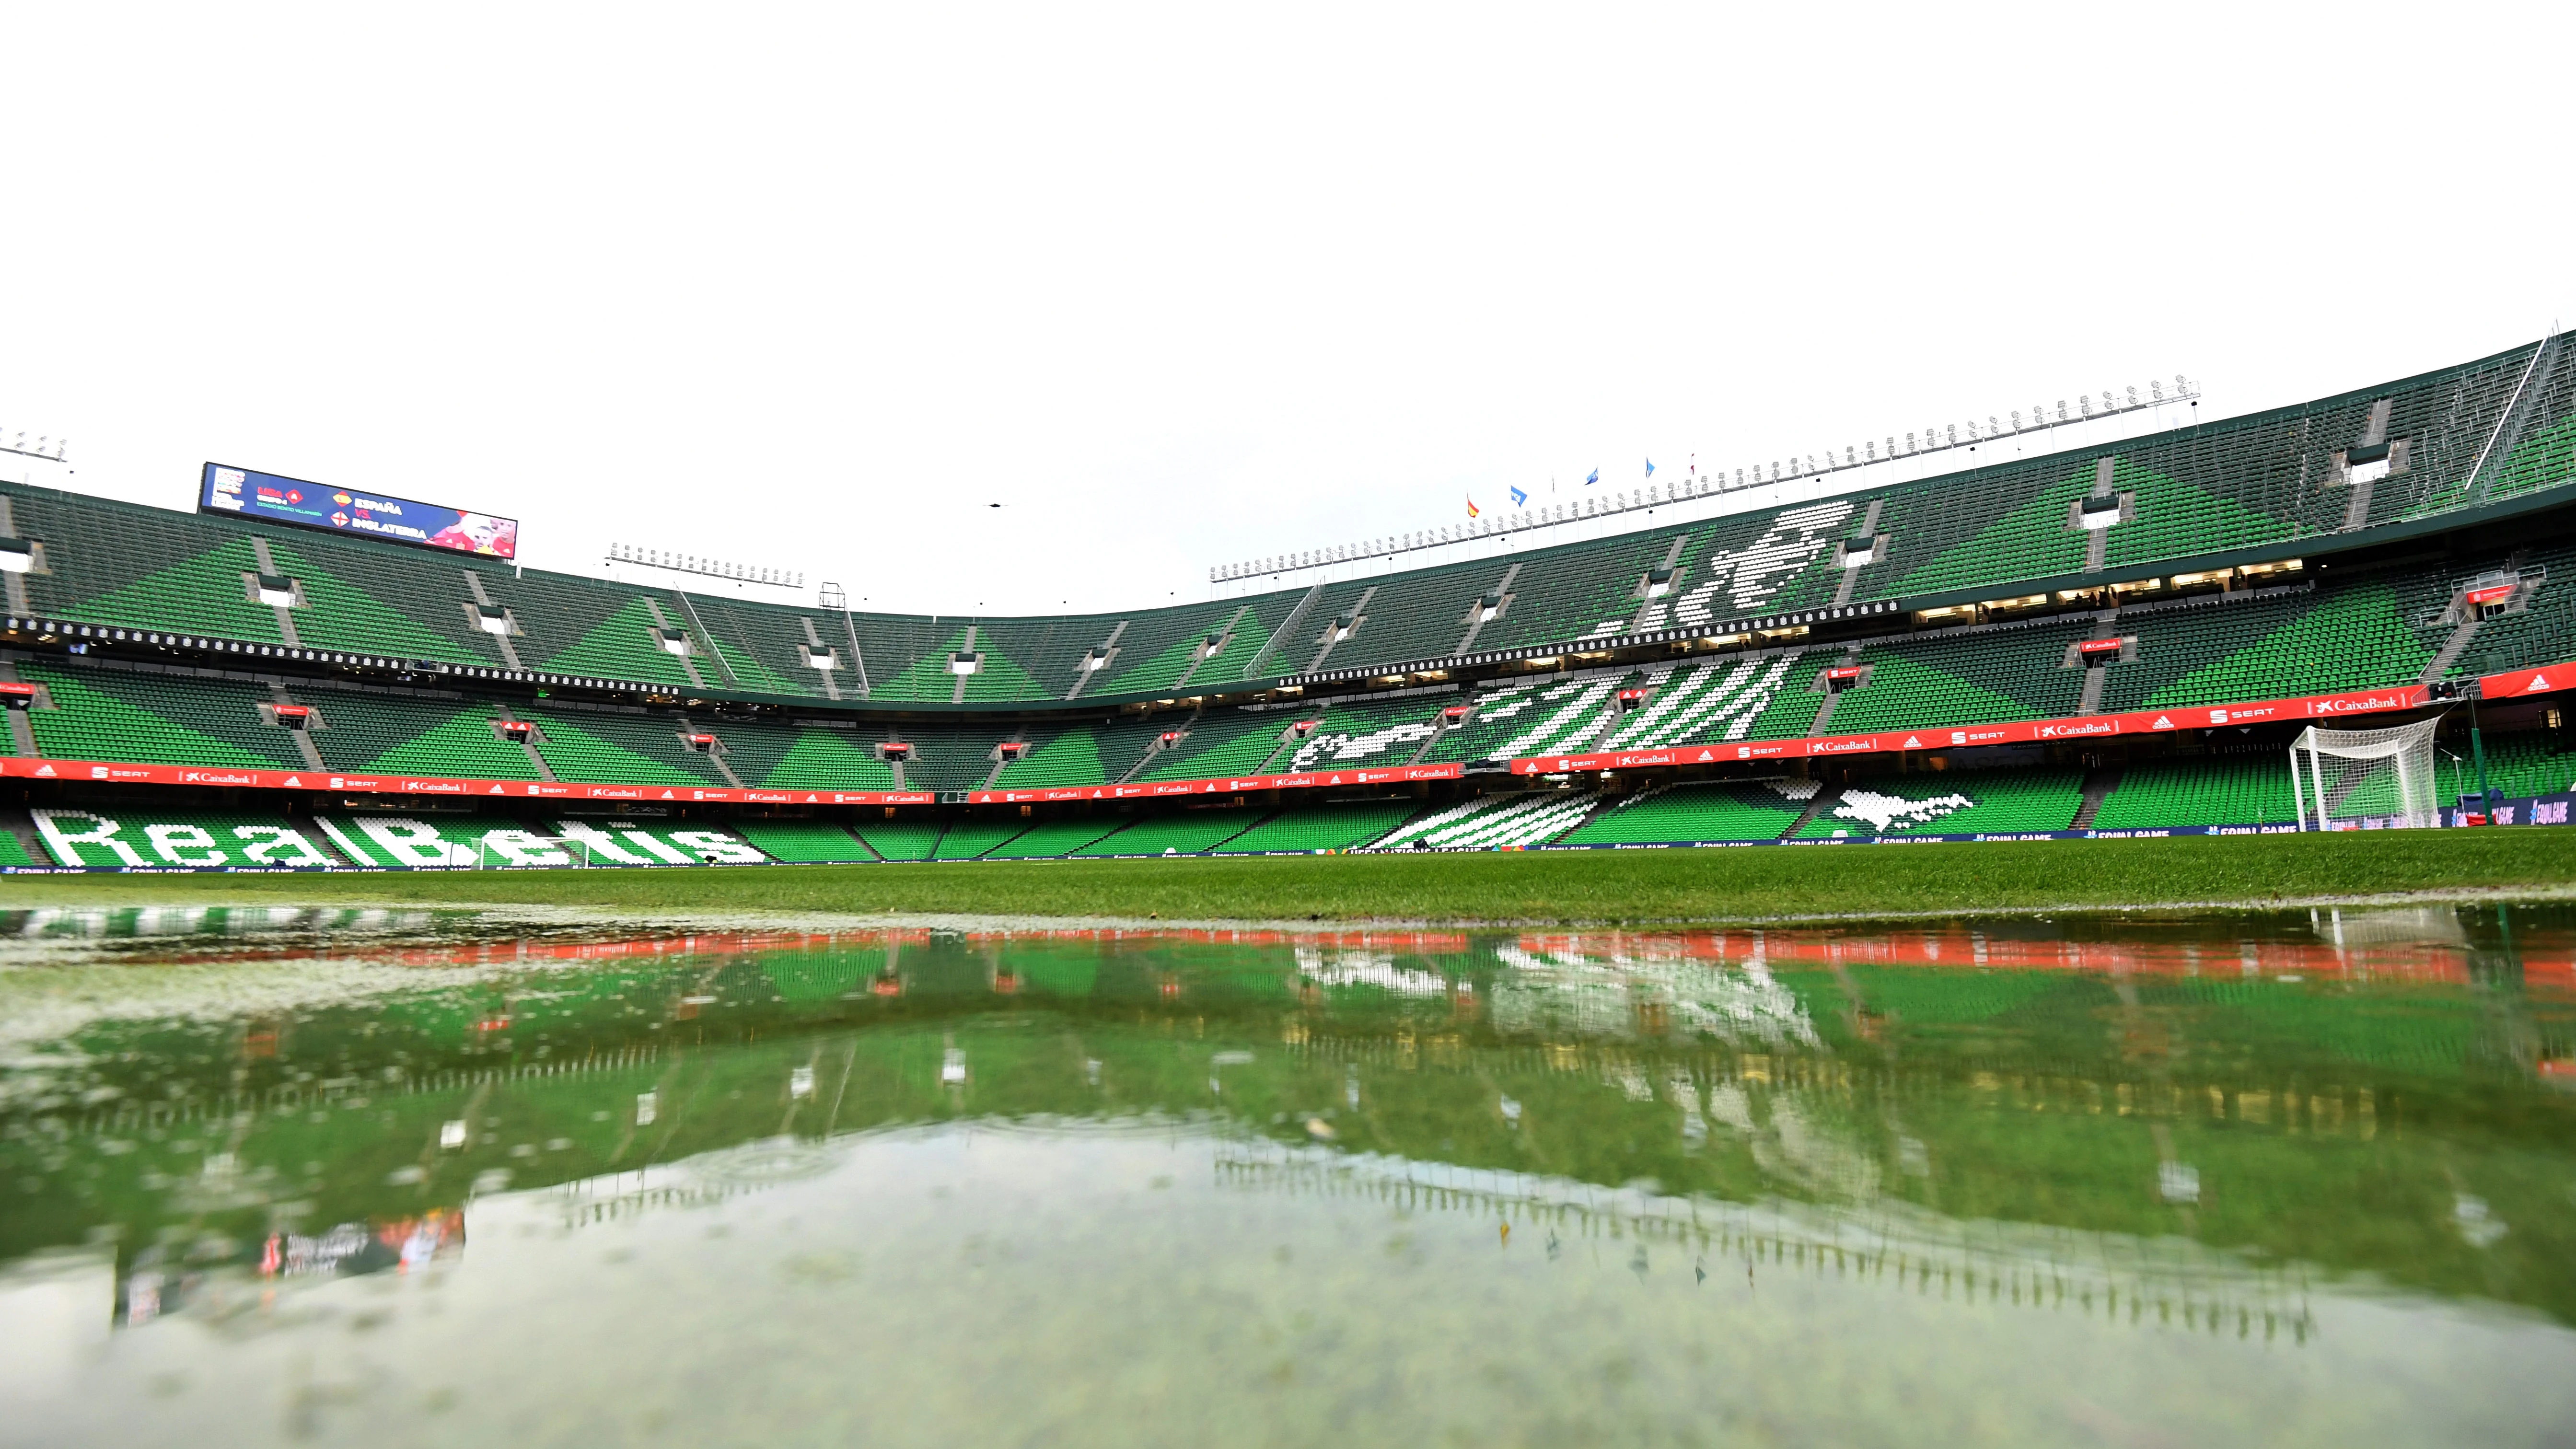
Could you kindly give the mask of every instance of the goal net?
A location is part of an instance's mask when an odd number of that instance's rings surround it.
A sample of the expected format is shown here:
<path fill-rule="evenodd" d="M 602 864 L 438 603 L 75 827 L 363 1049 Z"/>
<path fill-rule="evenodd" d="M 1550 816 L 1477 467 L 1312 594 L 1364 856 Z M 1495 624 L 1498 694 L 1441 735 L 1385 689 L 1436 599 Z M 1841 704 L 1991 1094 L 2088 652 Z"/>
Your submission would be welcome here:
<path fill-rule="evenodd" d="M 2301 830 L 2338 830 L 2372 828 L 2428 828 L 2440 825 L 2433 738 L 2441 720 L 2437 717 L 2402 726 L 2364 731 L 2308 727 L 2290 746 L 2290 764 Z"/>

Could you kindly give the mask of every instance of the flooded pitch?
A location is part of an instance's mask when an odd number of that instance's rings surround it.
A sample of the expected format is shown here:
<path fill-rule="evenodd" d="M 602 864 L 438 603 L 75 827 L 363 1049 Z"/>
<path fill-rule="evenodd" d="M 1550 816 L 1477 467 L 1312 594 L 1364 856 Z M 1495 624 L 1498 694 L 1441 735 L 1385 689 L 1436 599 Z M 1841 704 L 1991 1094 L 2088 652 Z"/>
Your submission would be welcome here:
<path fill-rule="evenodd" d="M 428 912 L 153 910 L 0 912 L 0 1443 L 94 1443 L 1429 1444 L 2545 1444 L 2576 1425 L 2576 911 L 2441 910 L 1766 933 L 738 932 Z"/>

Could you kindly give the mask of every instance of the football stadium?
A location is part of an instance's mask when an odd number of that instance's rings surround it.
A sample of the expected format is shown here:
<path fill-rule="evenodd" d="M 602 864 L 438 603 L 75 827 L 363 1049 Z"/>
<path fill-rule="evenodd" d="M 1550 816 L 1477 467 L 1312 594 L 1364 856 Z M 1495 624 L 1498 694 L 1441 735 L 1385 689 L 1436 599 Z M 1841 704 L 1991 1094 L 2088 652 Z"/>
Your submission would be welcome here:
<path fill-rule="evenodd" d="M 2566 822 L 2573 775 L 2561 693 L 2576 682 L 2576 356 L 2558 339 L 2241 417 L 2198 419 L 2196 398 L 2094 395 L 2014 423 L 1981 426 L 1683 480 L 1212 572 L 1207 602 L 1070 616 L 957 618 L 855 610 L 828 584 L 810 606 L 517 566 L 514 533 L 431 532 L 392 519 L 480 517 L 209 462 L 193 512 L 0 484 L 0 691 L 9 706 L 2 864 L 13 872 L 553 870 L 1994 841 Z M 2180 424 L 2087 447 L 2082 423 L 2146 407 Z"/>

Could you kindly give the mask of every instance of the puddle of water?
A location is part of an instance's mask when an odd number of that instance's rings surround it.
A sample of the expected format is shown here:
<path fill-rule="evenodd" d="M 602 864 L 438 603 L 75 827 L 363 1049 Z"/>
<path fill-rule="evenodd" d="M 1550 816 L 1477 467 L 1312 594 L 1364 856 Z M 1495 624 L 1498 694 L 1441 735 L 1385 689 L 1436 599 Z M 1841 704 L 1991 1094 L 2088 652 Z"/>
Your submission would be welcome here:
<path fill-rule="evenodd" d="M 2576 1412 L 2576 910 L 2443 910 L 1755 933 L 732 931 L 568 923 L 459 912 L 133 910 L 0 915 L 0 1441 L 225 1444 L 291 1439 L 886 1443 L 2552 1443 Z"/>

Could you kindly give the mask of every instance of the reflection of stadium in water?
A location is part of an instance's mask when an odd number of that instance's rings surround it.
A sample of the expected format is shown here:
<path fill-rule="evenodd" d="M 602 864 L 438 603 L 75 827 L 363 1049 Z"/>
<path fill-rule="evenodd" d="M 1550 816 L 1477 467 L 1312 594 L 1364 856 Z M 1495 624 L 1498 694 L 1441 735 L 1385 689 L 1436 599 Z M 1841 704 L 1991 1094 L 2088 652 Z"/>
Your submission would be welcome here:
<path fill-rule="evenodd" d="M 268 1241 L 325 1243 L 341 1224 L 394 1224 L 478 1194 L 562 1188 L 577 1211 L 605 1217 L 725 1202 L 825 1169 L 866 1135 L 960 1123 L 1131 1127 L 1221 1138 L 1219 1176 L 1393 1192 L 1483 1193 L 1484 1209 L 1635 1234 L 1678 1213 L 1758 1269 L 1774 1251 L 2010 1297 L 2016 1284 L 2198 1314 L 2219 1299 L 2282 1322 L 2280 1263 L 2316 1282 L 2369 1273 L 2437 1294 L 2510 1299 L 2576 1319 L 2560 1206 L 2576 1181 L 2563 1134 L 2570 934 L 2550 915 L 2499 921 L 2445 910 L 2169 926 L 1737 933 L 1181 932 L 592 932 L 412 916 L 21 913 L 5 921 L 36 956 L 0 979 L 2 1154 L 37 1206 L 0 1224 L 0 1258 L 113 1235 L 126 1280 L 170 1269 L 142 1255 L 182 1224 L 198 1235 L 200 1261 L 249 1272 Z"/>

